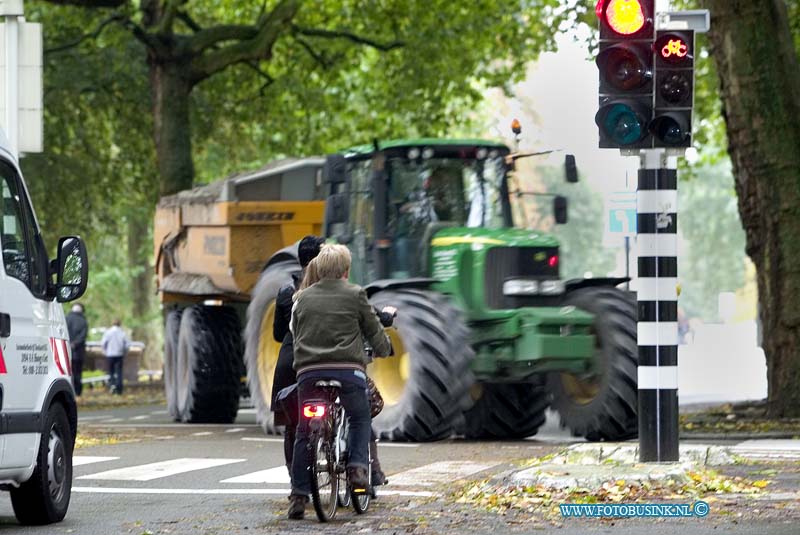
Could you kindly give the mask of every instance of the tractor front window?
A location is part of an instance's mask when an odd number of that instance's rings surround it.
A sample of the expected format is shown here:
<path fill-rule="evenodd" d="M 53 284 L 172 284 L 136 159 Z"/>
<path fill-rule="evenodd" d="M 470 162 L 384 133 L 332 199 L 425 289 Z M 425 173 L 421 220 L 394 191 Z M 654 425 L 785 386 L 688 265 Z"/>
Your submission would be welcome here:
<path fill-rule="evenodd" d="M 505 177 L 505 165 L 502 157 L 480 159 L 447 157 L 443 158 L 418 158 L 414 159 L 395 157 L 388 160 L 389 182 L 389 199 L 388 230 L 394 239 L 392 264 L 395 270 L 394 276 L 423 276 L 425 271 L 423 257 L 428 243 L 436 231 L 447 226 L 501 228 L 506 226 L 503 217 L 502 201 L 503 181 Z"/>
<path fill-rule="evenodd" d="M 502 182 L 505 178 L 505 167 L 503 159 L 498 157 L 485 159 L 436 158 L 413 160 L 394 158 L 389 160 L 390 183 L 390 198 L 392 218 L 402 233 L 406 227 L 424 226 L 433 222 L 441 222 L 456 226 L 500 228 L 505 226 L 502 213 L 501 200 Z"/>

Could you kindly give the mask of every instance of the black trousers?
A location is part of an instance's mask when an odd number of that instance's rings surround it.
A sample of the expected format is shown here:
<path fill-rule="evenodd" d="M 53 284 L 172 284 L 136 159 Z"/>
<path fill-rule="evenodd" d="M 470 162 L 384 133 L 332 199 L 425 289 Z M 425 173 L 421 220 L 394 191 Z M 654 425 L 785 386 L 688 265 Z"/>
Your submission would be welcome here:
<path fill-rule="evenodd" d="M 76 396 L 81 396 L 82 392 L 82 371 L 85 354 L 85 344 L 80 344 L 72 347 L 72 353 L 71 363 L 72 369 L 72 380 Z"/>

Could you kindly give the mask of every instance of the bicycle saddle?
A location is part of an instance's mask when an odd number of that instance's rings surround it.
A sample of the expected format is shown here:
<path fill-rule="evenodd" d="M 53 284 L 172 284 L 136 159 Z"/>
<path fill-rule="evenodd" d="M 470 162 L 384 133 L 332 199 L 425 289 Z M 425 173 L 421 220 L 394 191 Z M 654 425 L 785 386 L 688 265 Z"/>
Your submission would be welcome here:
<path fill-rule="evenodd" d="M 334 388 L 338 389 L 342 386 L 340 382 L 335 380 L 325 381 L 327 380 L 320 380 L 315 383 L 315 386 L 321 388 Z"/>

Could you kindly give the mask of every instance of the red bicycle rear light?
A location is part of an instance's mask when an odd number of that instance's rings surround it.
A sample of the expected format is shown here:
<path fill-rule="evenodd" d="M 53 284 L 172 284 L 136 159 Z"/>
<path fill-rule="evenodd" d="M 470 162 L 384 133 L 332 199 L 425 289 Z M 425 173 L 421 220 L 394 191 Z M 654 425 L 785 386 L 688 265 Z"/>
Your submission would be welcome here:
<path fill-rule="evenodd" d="M 548 264 L 551 268 L 555 268 L 558 264 L 559 259 L 558 255 L 556 255 L 549 257 Z"/>
<path fill-rule="evenodd" d="M 326 406 L 323 404 L 316 405 L 304 405 L 303 410 L 303 414 L 305 418 L 314 418 L 323 417 L 326 412 Z"/>

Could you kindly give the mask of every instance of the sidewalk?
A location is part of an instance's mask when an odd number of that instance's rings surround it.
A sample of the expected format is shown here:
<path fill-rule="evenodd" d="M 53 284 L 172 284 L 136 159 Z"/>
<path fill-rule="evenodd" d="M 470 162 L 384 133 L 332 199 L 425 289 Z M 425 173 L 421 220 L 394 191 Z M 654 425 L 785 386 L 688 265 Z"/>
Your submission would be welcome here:
<path fill-rule="evenodd" d="M 673 463 L 640 463 L 638 459 L 638 442 L 575 444 L 554 454 L 532 459 L 487 481 L 477 482 L 455 495 L 456 501 L 504 515 L 517 515 L 542 521 L 557 523 L 564 520 L 560 506 L 566 504 L 659 504 L 692 505 L 702 502 L 716 520 L 727 519 L 735 524 L 737 519 L 756 518 L 760 521 L 779 522 L 791 519 L 800 522 L 800 440 L 769 440 L 757 439 L 726 445 L 716 445 L 681 443 L 680 448 L 680 461 Z"/>

